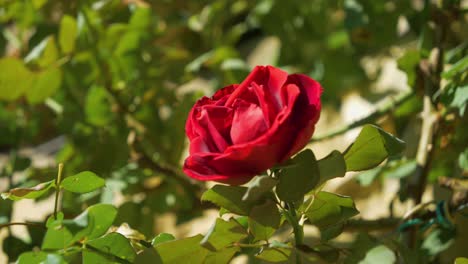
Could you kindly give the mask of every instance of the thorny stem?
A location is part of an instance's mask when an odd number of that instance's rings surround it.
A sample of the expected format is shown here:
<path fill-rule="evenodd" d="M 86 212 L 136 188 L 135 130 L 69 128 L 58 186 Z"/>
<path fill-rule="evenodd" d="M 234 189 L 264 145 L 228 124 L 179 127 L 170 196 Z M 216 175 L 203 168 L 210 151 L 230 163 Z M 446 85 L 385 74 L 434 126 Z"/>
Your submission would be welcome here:
<path fill-rule="evenodd" d="M 315 137 L 311 139 L 311 142 L 321 141 L 329 139 L 343 134 L 352 129 L 359 127 L 368 123 L 371 123 L 380 118 L 386 115 L 391 111 L 402 104 L 410 99 L 414 95 L 414 91 L 412 90 L 410 91 L 401 93 L 395 97 L 391 96 L 379 107 L 373 112 L 369 115 L 354 122 L 346 125 L 330 132 L 324 135 L 320 135 Z"/>
<path fill-rule="evenodd" d="M 58 206 L 60 191 L 61 190 L 60 185 L 62 179 L 63 163 L 59 163 L 58 167 L 58 171 L 57 176 L 55 181 L 56 187 L 55 199 L 54 208 L 54 219 L 57 219 Z"/>

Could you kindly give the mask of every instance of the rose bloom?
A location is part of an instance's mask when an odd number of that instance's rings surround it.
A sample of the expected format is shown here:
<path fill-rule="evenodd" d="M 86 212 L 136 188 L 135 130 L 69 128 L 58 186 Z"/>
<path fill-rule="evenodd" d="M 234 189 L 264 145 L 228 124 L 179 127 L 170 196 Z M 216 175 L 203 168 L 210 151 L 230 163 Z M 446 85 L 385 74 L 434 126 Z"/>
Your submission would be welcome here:
<path fill-rule="evenodd" d="M 321 108 L 320 97 L 322 89 L 319 83 L 304 74 L 295 74 L 289 75 L 284 71 L 271 66 L 257 66 L 253 70 L 240 85 L 234 84 L 217 91 L 212 98 L 204 97 L 197 101 L 189 114 L 186 124 L 186 133 L 190 141 L 189 155 L 186 159 L 183 168 L 186 174 L 195 179 L 205 181 L 215 181 L 235 185 L 246 183 L 253 177 L 286 160 L 299 151 L 307 144 L 314 131 L 315 125 L 319 118 Z"/>

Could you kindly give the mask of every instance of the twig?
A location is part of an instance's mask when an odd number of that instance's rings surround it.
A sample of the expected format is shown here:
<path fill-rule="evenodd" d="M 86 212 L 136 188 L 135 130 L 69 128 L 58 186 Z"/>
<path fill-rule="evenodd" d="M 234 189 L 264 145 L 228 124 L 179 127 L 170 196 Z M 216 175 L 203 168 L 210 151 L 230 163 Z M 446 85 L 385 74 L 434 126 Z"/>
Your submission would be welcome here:
<path fill-rule="evenodd" d="M 9 222 L 11 223 L 0 224 L 0 229 L 5 228 L 3 227 L 8 227 L 17 225 L 26 226 L 33 226 L 47 228 L 43 225 L 38 223 L 24 222 Z"/>
<path fill-rule="evenodd" d="M 392 230 L 398 227 L 399 223 L 401 222 L 401 218 L 383 218 L 374 220 L 356 219 L 351 219 L 345 222 L 343 230 L 348 232 L 361 231 L 369 232 L 373 231 L 377 231 Z"/>
<path fill-rule="evenodd" d="M 404 92 L 400 94 L 395 97 L 391 96 L 379 107 L 373 112 L 369 115 L 365 117 L 355 121 L 352 123 L 339 128 L 329 133 L 323 135 L 319 135 L 311 139 L 311 142 L 322 141 L 334 137 L 341 135 L 354 128 L 356 128 L 366 124 L 375 122 L 376 120 L 386 115 L 393 110 L 411 98 L 414 94 L 413 90 L 409 90 L 411 91 Z"/>
<path fill-rule="evenodd" d="M 58 206 L 60 193 L 61 190 L 60 186 L 62 178 L 63 164 L 64 163 L 59 163 L 58 167 L 58 171 L 57 176 L 55 182 L 56 187 L 55 198 L 54 207 L 54 211 L 53 216 L 54 214 L 54 219 L 57 219 Z"/>

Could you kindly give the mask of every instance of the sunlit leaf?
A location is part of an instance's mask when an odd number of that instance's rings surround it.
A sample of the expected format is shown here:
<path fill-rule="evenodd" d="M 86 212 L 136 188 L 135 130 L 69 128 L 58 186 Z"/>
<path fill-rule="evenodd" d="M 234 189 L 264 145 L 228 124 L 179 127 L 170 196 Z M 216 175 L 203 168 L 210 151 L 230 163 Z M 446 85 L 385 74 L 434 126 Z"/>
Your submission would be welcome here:
<path fill-rule="evenodd" d="M 88 171 L 85 171 L 72 176 L 66 177 L 60 184 L 62 188 L 68 191 L 76 193 L 86 193 L 91 192 L 100 188 L 105 185 L 105 180 L 101 178 L 92 172 Z"/>
<path fill-rule="evenodd" d="M 167 233 L 162 233 L 158 235 L 152 239 L 151 244 L 154 246 L 159 244 L 162 243 L 174 240 L 176 238 L 172 235 Z"/>
<path fill-rule="evenodd" d="M 74 18 L 70 16 L 66 15 L 64 15 L 61 20 L 60 22 L 59 37 L 59 44 L 63 53 L 69 53 L 74 51 L 75 47 L 75 40 L 77 36 L 78 32 L 78 29 L 77 24 Z"/>
<path fill-rule="evenodd" d="M 106 233 L 113 223 L 115 218 L 117 214 L 117 209 L 111 205 L 107 204 L 96 204 L 86 209 L 83 213 L 76 217 L 72 220 L 64 220 L 63 222 L 66 227 L 73 233 L 73 240 L 75 241 L 86 237 L 89 239 L 91 239 L 99 237 Z"/>
<path fill-rule="evenodd" d="M 15 58 L 0 58 L 0 100 L 5 100 L 9 101 L 14 100 L 21 96 L 24 92 L 30 88 L 32 84 L 33 76 L 31 72 L 25 67 L 21 61 Z"/>
<path fill-rule="evenodd" d="M 357 171 L 370 169 L 378 165 L 388 157 L 401 153 L 405 147 L 405 143 L 399 139 L 377 127 L 372 125 L 365 125 L 361 131 L 355 142 L 345 151 L 344 156 L 346 163 L 347 171 Z"/>
<path fill-rule="evenodd" d="M 238 223 L 232 217 L 229 221 L 225 221 L 221 218 L 217 218 L 215 223 L 205 236 L 201 242 L 200 242 L 202 246 L 212 251 L 217 251 L 230 245 L 235 242 L 238 242 L 248 236 L 247 235 L 246 230 Z"/>
<path fill-rule="evenodd" d="M 328 228 L 332 226 L 340 223 L 359 213 L 355 206 L 353 201 L 350 197 L 342 196 L 335 194 L 323 191 L 318 193 L 314 196 L 312 204 L 308 210 L 305 213 L 307 216 L 310 223 L 322 229 Z"/>
<path fill-rule="evenodd" d="M 102 237 L 92 240 L 87 241 L 87 245 L 92 247 L 92 248 L 97 250 L 106 254 L 115 256 L 121 259 L 127 260 L 131 262 L 136 258 L 136 254 L 128 239 L 124 236 L 119 233 L 109 233 Z"/>
<path fill-rule="evenodd" d="M 62 73 L 59 68 L 51 67 L 35 74 L 34 75 L 34 82 L 31 87 L 25 94 L 27 99 L 29 103 L 34 104 L 42 102 L 46 99 L 51 96 L 60 88 L 62 80 Z"/>

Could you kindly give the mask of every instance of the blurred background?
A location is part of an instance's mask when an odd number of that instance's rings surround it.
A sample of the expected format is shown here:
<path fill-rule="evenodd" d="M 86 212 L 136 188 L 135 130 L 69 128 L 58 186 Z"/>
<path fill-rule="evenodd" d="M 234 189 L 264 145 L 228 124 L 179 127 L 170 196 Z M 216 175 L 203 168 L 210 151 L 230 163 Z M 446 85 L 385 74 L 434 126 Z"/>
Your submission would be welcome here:
<path fill-rule="evenodd" d="M 427 181 L 422 184 L 421 201 L 452 200 L 457 190 L 442 187 L 441 178 L 466 179 L 468 166 L 466 103 L 468 93 L 466 84 L 467 14 L 468 1 L 388 0 L 296 0 L 286 1 L 264 0 L 255 1 L 237 0 L 198 1 L 166 0 L 153 1 L 133 0 L 69 1 L 65 0 L 0 0 L 0 192 L 20 186 L 28 186 L 54 179 L 58 162 L 64 163 L 64 174 L 68 176 L 87 169 L 106 179 L 106 189 L 83 195 L 64 193 L 62 206 L 66 218 L 76 217 L 85 207 L 98 202 L 111 203 L 118 207 L 116 226 L 125 223 L 148 238 L 163 231 L 181 237 L 207 232 L 218 212 L 209 205 L 199 203 L 199 197 L 207 184 L 193 182 L 181 172 L 181 165 L 187 153 L 184 127 L 187 113 L 197 99 L 229 84 L 240 83 L 255 65 L 274 65 L 292 73 L 304 73 L 319 81 L 324 88 L 322 100 L 323 110 L 311 147 L 320 159 L 336 148 L 342 152 L 355 137 L 363 123 L 375 123 L 408 142 L 405 157 L 389 162 L 374 170 L 360 174 L 348 174 L 345 178 L 334 180 L 325 188 L 354 198 L 361 213 L 358 217 L 369 220 L 401 216 L 412 207 L 410 181 L 417 168 L 416 157 L 421 130 L 424 91 L 417 87 L 425 68 L 423 62 L 432 60 L 435 48 L 444 53 L 437 73 L 447 72 L 436 97 L 446 106 L 440 131 L 434 141 L 434 151 Z M 16 226 L 0 229 L 0 263 L 14 260 L 22 252 L 40 245 L 43 234 L 33 227 Z M 30 221 L 42 222 L 53 210 L 52 194 L 38 201 L 24 200 L 15 203 L 0 199 L 0 223 Z M 438 263 L 452 263 L 455 256 L 467 256 L 466 247 L 468 236 L 467 220 L 459 217 L 458 233 L 446 247 L 437 244 L 430 253 Z M 389 231 L 396 226 L 369 228 L 365 225 L 340 235 L 337 243 L 352 243 L 356 231 L 371 232 Z M 317 239 L 317 229 L 307 228 L 307 240 Z M 244 263 L 246 257 L 239 257 L 237 262 Z"/>

